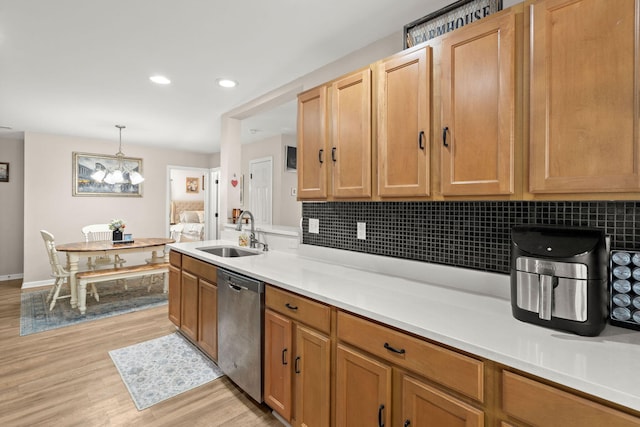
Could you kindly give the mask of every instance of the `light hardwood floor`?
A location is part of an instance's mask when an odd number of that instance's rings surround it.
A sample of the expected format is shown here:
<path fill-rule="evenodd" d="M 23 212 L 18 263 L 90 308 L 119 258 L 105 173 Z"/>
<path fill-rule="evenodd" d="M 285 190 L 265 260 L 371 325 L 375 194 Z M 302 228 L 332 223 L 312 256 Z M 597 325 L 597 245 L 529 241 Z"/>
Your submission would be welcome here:
<path fill-rule="evenodd" d="M 156 308 L 21 337 L 19 337 L 21 280 L 0 282 L 0 426 L 187 426 L 281 426 L 266 406 L 257 404 L 244 394 L 225 377 L 219 379 L 141 411 L 137 410 L 107 351 L 163 336 L 176 330 L 167 317 L 167 306 Z M 68 299 L 58 303 L 68 304 Z"/>

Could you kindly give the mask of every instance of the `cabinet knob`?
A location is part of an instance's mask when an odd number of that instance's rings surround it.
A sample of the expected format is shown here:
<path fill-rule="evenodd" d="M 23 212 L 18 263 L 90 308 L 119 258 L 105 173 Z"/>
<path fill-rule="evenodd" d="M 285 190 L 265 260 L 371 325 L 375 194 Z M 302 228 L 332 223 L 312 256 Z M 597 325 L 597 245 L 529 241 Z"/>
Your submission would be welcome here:
<path fill-rule="evenodd" d="M 332 155 L 331 153 L 332 159 L 332 161 L 335 162 L 337 161 L 335 154 L 337 149 L 338 148 L 334 147 L 332 149 Z"/>
<path fill-rule="evenodd" d="M 442 133 L 443 140 L 443 144 L 445 147 L 449 147 L 449 145 L 447 141 L 447 134 L 449 130 L 449 128 L 448 127 L 444 127 L 443 130 L 443 135 Z"/>
<path fill-rule="evenodd" d="M 324 149 L 319 149 L 318 156 L 319 163 L 323 164 L 323 155 Z"/>
<path fill-rule="evenodd" d="M 383 416 L 383 412 L 385 407 L 383 403 L 379 406 L 378 417 L 378 426 L 380 427 L 384 427 Z"/>
<path fill-rule="evenodd" d="M 423 150 L 425 149 L 424 142 L 424 131 L 420 131 L 419 134 L 418 143 L 419 141 L 419 147 L 422 151 Z"/>
<path fill-rule="evenodd" d="M 299 356 L 297 357 L 296 357 L 294 365 L 294 371 L 297 375 L 298 374 L 302 371 L 299 370 L 299 364 L 301 357 Z"/>
<path fill-rule="evenodd" d="M 287 348 L 284 348 L 282 351 L 282 365 L 287 365 L 288 363 L 286 358 Z"/>

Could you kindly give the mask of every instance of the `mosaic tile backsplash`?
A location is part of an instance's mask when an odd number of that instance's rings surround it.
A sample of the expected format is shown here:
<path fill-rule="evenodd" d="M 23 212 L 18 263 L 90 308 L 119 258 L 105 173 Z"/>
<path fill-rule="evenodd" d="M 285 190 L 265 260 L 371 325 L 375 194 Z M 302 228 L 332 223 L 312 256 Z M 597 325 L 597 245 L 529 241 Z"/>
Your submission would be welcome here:
<path fill-rule="evenodd" d="M 510 273 L 510 228 L 519 224 L 541 224 L 594 227 L 603 228 L 611 238 L 611 249 L 628 250 L 640 250 L 640 201 L 580 201 L 558 202 L 502 201 L 446 202 L 307 202 L 303 203 L 303 242 L 307 244 L 434 263 L 444 264 L 506 274 Z M 317 218 L 320 222 L 319 234 L 308 233 L 308 218 Z M 357 239 L 357 222 L 366 222 L 366 240 Z"/>

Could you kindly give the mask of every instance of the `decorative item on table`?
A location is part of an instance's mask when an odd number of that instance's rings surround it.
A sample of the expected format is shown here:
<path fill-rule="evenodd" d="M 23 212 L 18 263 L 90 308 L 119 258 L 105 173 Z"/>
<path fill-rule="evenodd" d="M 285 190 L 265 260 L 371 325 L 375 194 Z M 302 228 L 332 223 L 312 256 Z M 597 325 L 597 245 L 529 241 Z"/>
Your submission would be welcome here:
<path fill-rule="evenodd" d="M 109 224 L 109 229 L 113 231 L 113 241 L 122 241 L 123 239 L 123 231 L 126 226 L 125 222 L 121 219 L 112 219 L 110 223 Z"/>

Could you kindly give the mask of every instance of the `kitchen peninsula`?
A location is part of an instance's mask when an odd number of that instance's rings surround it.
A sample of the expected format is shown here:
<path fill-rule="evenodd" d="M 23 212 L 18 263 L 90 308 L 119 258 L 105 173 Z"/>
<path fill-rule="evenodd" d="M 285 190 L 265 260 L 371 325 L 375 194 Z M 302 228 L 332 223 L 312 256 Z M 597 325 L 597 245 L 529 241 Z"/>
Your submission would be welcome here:
<path fill-rule="evenodd" d="M 554 401 L 554 410 L 540 416 L 563 417 L 563 410 L 578 419 L 580 415 L 604 417 L 610 425 L 640 425 L 640 393 L 636 379 L 628 370 L 640 361 L 640 333 L 608 325 L 600 336 L 589 338 L 523 323 L 512 317 L 509 296 L 509 276 L 425 263 L 302 245 L 297 250 L 261 252 L 255 256 L 224 258 L 199 251 L 199 247 L 236 244 L 227 240 L 171 244 L 171 251 L 266 282 L 267 286 L 309 299 L 332 308 L 338 314 L 331 319 L 339 324 L 332 329 L 332 351 L 355 345 L 344 326 L 359 324 L 381 334 L 401 334 L 427 350 L 462 363 L 478 371 L 477 382 L 470 388 L 451 386 L 450 378 L 435 379 L 434 393 L 442 393 L 442 386 L 454 390 L 453 394 L 467 410 L 484 415 L 487 426 L 499 420 L 516 425 L 518 420 L 540 425 L 540 420 L 528 418 L 532 407 Z M 543 400 L 532 400 L 528 408 L 516 397 L 520 393 Z M 396 365 L 411 371 L 408 348 L 405 361 L 400 360 Z M 375 353 L 371 358 L 375 361 L 386 358 Z M 374 335 L 365 335 L 372 341 Z"/>

